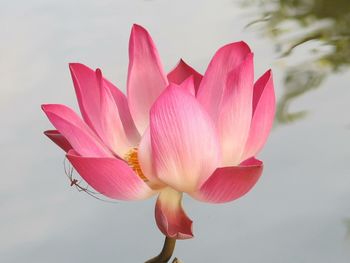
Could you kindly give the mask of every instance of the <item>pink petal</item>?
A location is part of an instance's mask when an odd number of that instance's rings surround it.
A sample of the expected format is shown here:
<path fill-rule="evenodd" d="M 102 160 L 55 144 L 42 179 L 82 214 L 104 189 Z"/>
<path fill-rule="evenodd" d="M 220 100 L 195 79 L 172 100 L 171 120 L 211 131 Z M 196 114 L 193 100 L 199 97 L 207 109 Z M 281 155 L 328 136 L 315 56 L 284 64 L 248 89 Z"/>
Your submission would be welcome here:
<path fill-rule="evenodd" d="M 247 55 L 245 60 L 231 72 L 229 74 L 226 88 L 222 99 L 221 108 L 218 116 L 217 127 L 222 149 L 223 162 L 224 166 L 232 166 L 240 163 L 249 132 L 252 115 L 252 104 L 254 79 L 253 54 L 251 53 Z"/>
<path fill-rule="evenodd" d="M 100 88 L 97 82 L 96 75 L 95 71 L 84 65 L 79 63 L 70 63 L 69 66 L 77 98 L 80 110 L 83 118 L 88 125 L 93 129 L 95 120 L 98 119 L 100 112 L 99 113 L 100 99 Z"/>
<path fill-rule="evenodd" d="M 91 130 L 80 118 L 75 112 L 66 106 L 58 104 L 48 104 L 46 105 L 42 105 L 42 109 L 46 114 L 50 121 L 55 127 L 69 142 L 76 151 L 82 156 L 99 157 L 112 156 L 111 152 L 105 147 L 97 136 Z"/>
<path fill-rule="evenodd" d="M 173 83 L 180 85 L 183 81 L 187 79 L 188 77 L 193 76 L 195 91 L 197 92 L 201 81 L 203 77 L 203 76 L 185 62 L 184 60 L 180 59 L 179 63 L 177 65 L 167 76 L 168 80 Z"/>
<path fill-rule="evenodd" d="M 157 177 L 175 189 L 182 192 L 191 192 L 215 170 L 219 161 L 220 151 L 218 140 L 215 128 L 210 118 L 198 102 L 196 98 L 180 87 L 175 84 L 170 84 L 166 91 L 162 94 L 153 106 L 151 110 L 150 127 L 152 150 L 152 155 L 154 163 L 154 167 L 157 173 Z"/>
<path fill-rule="evenodd" d="M 127 91 L 130 110 L 136 125 L 141 135 L 148 126 L 149 118 L 149 112 L 151 107 L 154 102 L 166 87 L 168 82 L 165 74 L 155 45 L 149 33 L 142 27 L 138 25 L 134 25 L 132 29 L 129 44 L 129 59 L 128 80 Z"/>
<path fill-rule="evenodd" d="M 101 71 L 99 70 L 94 71 L 82 64 L 74 63 L 70 64 L 70 68 L 80 108 L 84 119 L 89 126 L 95 131 L 102 140 L 112 151 L 121 156 L 123 156 L 129 149 L 132 145 L 129 141 L 124 129 L 121 119 L 121 115 L 115 102 L 110 89 L 110 83 L 103 79 Z"/>
<path fill-rule="evenodd" d="M 260 151 L 266 142 L 269 134 L 273 125 L 274 118 L 276 105 L 273 80 L 272 73 L 269 69 L 263 76 L 261 76 L 255 84 L 254 88 L 253 107 L 253 115 L 249 134 L 243 155 L 243 159 L 250 158 L 248 157 L 254 156 Z"/>
<path fill-rule="evenodd" d="M 218 113 L 222 99 L 224 95 L 224 91 L 226 86 L 226 82 L 228 73 L 230 72 L 242 63 L 242 62 L 250 52 L 250 50 L 247 44 L 243 42 L 236 42 L 224 46 L 217 51 L 210 63 L 205 73 L 200 85 L 197 95 L 198 99 L 207 111 L 214 121 L 217 119 Z"/>
<path fill-rule="evenodd" d="M 182 207 L 182 194 L 170 188 L 166 188 L 160 192 L 159 196 L 156 203 L 155 214 L 156 222 L 158 227 L 162 233 L 168 237 L 178 239 L 188 239 L 193 237 L 192 228 L 192 220 L 188 218 L 188 217 Z"/>
<path fill-rule="evenodd" d="M 198 192 L 190 194 L 195 198 L 201 201 L 212 203 L 223 203 L 232 201 L 239 198 L 245 194 L 253 187 L 260 177 L 262 173 L 263 168 L 263 164 L 260 160 L 252 159 L 248 161 L 243 163 L 239 166 L 229 167 L 224 167 L 216 169 L 214 173 L 208 179 L 200 188 Z"/>
<path fill-rule="evenodd" d="M 188 92 L 194 96 L 195 96 L 196 91 L 195 90 L 194 81 L 194 77 L 192 76 L 190 76 L 182 82 L 180 87 L 181 87 Z"/>
<path fill-rule="evenodd" d="M 43 133 L 62 149 L 66 152 L 67 152 L 72 149 L 72 147 L 71 145 L 65 137 L 60 134 L 57 130 L 48 130 Z"/>
<path fill-rule="evenodd" d="M 124 128 L 125 133 L 127 136 L 129 141 L 132 145 L 136 145 L 139 143 L 140 139 L 140 135 L 131 116 L 126 96 L 115 86 L 110 82 L 104 78 L 106 87 L 109 88 L 110 91 L 117 106 L 121 121 Z"/>
<path fill-rule="evenodd" d="M 147 198 L 153 194 L 153 192 L 141 178 L 137 176 L 133 170 L 122 160 L 113 157 L 109 158 L 104 158 L 82 157 L 78 155 L 72 150 L 67 155 L 67 157 L 75 169 L 88 184 L 100 193 L 110 198 L 122 200 L 138 200 Z"/>

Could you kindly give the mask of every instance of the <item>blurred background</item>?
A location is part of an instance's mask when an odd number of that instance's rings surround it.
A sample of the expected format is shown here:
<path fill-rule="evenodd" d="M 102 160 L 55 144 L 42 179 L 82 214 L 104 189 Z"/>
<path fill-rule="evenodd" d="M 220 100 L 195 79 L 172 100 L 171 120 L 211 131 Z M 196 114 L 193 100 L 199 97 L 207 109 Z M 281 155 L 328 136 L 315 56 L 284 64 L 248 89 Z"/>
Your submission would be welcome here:
<path fill-rule="evenodd" d="M 157 45 L 167 72 L 182 58 L 203 73 L 213 54 L 221 46 L 227 43 L 242 40 L 246 41 L 255 53 L 255 71 L 257 77 L 271 66 L 273 70 L 278 103 L 275 126 L 267 144 L 259 157 L 265 164 L 264 174 L 254 189 L 246 196 L 234 202 L 222 205 L 209 205 L 185 198 L 184 207 L 194 222 L 195 239 L 178 242 L 175 254 L 184 262 L 229 262 L 310 263 L 349 262 L 350 258 L 350 86 L 350 2 L 346 0 L 192 0 L 152 0 L 54 1 L 46 0 L 10 1 L 0 0 L 0 115 L 1 125 L 0 148 L 1 179 L 0 190 L 0 263 L 143 262 L 159 252 L 163 239 L 154 222 L 154 198 L 141 202 L 126 202 L 108 203 L 99 201 L 73 188 L 64 173 L 64 153 L 41 133 L 52 127 L 40 109 L 41 103 L 62 103 L 78 109 L 68 67 L 68 62 L 82 62 L 94 68 L 101 67 L 105 76 L 125 92 L 128 61 L 127 49 L 130 30 L 133 23 L 139 23 L 149 30 Z"/>

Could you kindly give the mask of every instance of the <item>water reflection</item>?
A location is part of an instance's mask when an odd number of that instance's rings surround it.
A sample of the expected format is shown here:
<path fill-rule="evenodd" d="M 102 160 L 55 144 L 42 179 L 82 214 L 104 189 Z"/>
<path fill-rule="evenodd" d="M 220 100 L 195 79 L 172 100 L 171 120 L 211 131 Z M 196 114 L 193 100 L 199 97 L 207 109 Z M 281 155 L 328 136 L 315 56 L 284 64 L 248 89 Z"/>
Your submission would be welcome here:
<path fill-rule="evenodd" d="M 344 223 L 347 229 L 346 235 L 346 239 L 350 241 L 350 218 L 348 218 L 344 220 Z"/>
<path fill-rule="evenodd" d="M 320 87 L 323 81 L 331 74 L 344 70 L 350 63 L 350 2 L 347 0 L 334 0 L 332 1 L 324 0 L 251 0 L 251 4 L 257 4 L 262 13 L 260 18 L 252 22 L 248 26 L 261 26 L 264 34 L 271 38 L 275 41 L 277 52 L 284 58 L 290 58 L 292 53 L 301 51 L 300 46 L 304 49 L 308 48 L 310 52 L 305 55 L 307 58 L 286 68 L 284 79 L 285 86 L 283 95 L 279 102 L 277 113 L 277 119 L 279 123 L 285 123 L 297 120 L 305 116 L 306 111 L 291 112 L 289 108 L 291 102 L 302 95 L 313 89 Z"/>

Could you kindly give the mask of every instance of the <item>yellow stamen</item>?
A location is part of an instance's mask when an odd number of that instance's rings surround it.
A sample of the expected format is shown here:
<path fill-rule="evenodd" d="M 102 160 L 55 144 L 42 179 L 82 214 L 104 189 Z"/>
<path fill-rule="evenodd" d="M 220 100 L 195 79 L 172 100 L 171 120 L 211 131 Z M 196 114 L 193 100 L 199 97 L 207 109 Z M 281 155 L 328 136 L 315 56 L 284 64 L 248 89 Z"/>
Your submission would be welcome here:
<path fill-rule="evenodd" d="M 128 151 L 124 157 L 124 160 L 126 160 L 128 164 L 142 180 L 147 181 L 148 181 L 147 177 L 144 175 L 141 169 L 138 158 L 138 149 L 136 148 L 132 148 L 132 149 Z"/>

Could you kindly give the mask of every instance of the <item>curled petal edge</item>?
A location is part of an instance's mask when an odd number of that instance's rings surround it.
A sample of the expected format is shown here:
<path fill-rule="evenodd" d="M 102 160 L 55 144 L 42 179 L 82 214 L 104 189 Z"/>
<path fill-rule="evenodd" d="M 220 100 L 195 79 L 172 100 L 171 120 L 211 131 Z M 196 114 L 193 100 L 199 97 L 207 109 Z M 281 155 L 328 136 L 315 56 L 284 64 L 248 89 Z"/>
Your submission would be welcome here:
<path fill-rule="evenodd" d="M 155 210 L 155 217 L 157 225 L 159 229 L 162 233 L 168 237 L 178 239 L 189 239 L 193 237 L 192 226 L 193 222 L 186 214 L 182 207 L 182 193 L 170 188 L 166 188 L 160 192 L 156 203 Z"/>
<path fill-rule="evenodd" d="M 66 138 L 61 134 L 60 134 L 58 130 L 48 130 L 44 131 L 44 134 L 58 146 L 63 150 L 66 152 L 67 152 L 73 148 Z"/>

